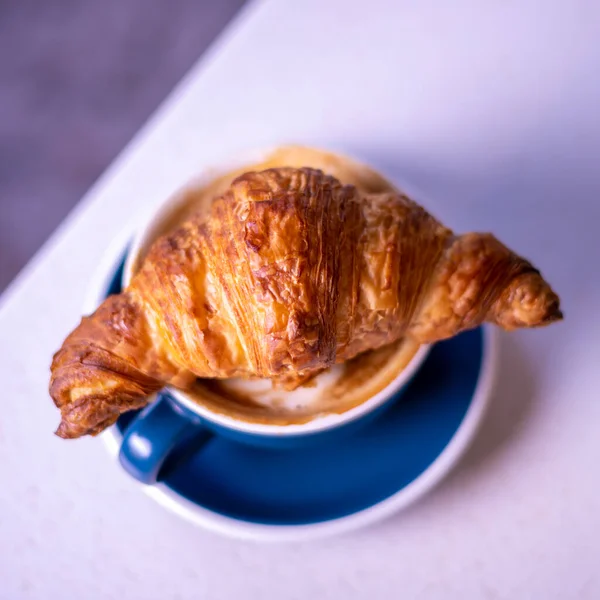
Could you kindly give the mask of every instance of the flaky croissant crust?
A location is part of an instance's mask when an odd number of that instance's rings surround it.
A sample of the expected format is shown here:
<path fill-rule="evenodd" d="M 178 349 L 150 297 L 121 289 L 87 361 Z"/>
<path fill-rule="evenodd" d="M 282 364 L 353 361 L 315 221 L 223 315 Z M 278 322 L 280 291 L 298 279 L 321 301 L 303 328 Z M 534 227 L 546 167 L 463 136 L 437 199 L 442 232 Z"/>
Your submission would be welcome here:
<path fill-rule="evenodd" d="M 513 253 L 490 234 L 455 235 L 421 207 L 401 193 L 365 194 L 314 168 L 277 168 L 238 176 L 224 194 L 214 200 L 208 213 L 192 215 L 186 222 L 154 243 L 135 278 L 122 294 L 108 298 L 92 316 L 84 318 L 53 359 L 50 392 L 63 417 L 57 433 L 64 438 L 97 433 L 115 421 L 120 413 L 146 404 L 148 395 L 167 384 L 186 389 L 198 378 L 265 377 L 290 389 L 332 365 L 408 336 L 419 342 L 435 342 L 487 321 L 508 329 L 545 325 L 561 318 L 558 298 L 531 263 Z"/>

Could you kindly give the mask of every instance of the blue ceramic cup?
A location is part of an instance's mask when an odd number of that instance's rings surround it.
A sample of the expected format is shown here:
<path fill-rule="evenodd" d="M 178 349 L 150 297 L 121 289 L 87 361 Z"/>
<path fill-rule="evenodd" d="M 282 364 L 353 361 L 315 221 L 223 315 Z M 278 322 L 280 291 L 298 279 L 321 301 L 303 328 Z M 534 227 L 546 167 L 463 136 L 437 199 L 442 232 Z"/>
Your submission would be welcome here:
<path fill-rule="evenodd" d="M 334 437 L 350 433 L 372 420 L 397 400 L 426 357 L 429 347 L 422 346 L 411 349 L 411 356 L 397 375 L 385 386 L 364 401 L 344 412 L 319 416 L 305 423 L 284 425 L 251 422 L 216 412 L 197 402 L 187 393 L 174 389 L 165 389 L 142 411 L 135 417 L 124 434 L 120 452 L 120 462 L 130 474 L 143 483 L 153 483 L 184 457 L 201 450 L 202 445 L 215 435 L 228 437 L 238 442 L 275 449 L 296 448 L 303 445 L 329 441 Z M 125 264 L 122 284 L 127 285 L 152 242 L 169 228 L 186 210 L 192 198 L 195 210 L 202 210 L 219 191 L 214 182 L 223 181 L 228 183 L 236 174 L 252 168 L 258 163 L 276 166 L 278 161 L 283 165 L 294 166 L 295 160 L 301 167 L 307 159 L 315 167 L 321 163 L 335 175 L 354 173 L 357 177 L 372 178 L 380 176 L 362 165 L 344 157 L 331 155 L 315 150 L 293 148 L 278 150 L 274 153 L 264 152 L 255 154 L 237 163 L 230 163 L 219 172 L 212 170 L 178 194 L 170 198 L 151 213 L 138 228 Z M 203 197 L 202 192 L 207 189 L 211 191 Z"/>
<path fill-rule="evenodd" d="M 334 413 L 316 417 L 306 423 L 281 425 L 251 422 L 213 411 L 197 402 L 187 393 L 174 389 L 165 389 L 142 411 L 134 419 L 125 431 L 119 455 L 121 464 L 133 476 L 144 483 L 154 483 L 159 478 L 163 469 L 167 469 L 192 451 L 197 452 L 205 442 L 215 435 L 223 436 L 241 443 L 279 450 L 332 441 L 336 437 L 352 433 L 378 416 L 401 397 L 402 392 L 425 358 L 428 348 L 422 345 L 408 364 L 389 385 L 357 406 L 340 414 Z"/>

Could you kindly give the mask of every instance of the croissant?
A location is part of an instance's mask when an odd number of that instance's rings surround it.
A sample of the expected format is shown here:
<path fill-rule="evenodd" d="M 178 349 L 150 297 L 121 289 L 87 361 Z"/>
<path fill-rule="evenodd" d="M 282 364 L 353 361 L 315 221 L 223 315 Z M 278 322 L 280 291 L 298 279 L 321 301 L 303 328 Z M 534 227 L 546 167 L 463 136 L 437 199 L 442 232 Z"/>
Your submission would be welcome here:
<path fill-rule="evenodd" d="M 68 336 L 52 361 L 50 393 L 63 418 L 56 433 L 64 439 L 99 433 L 126 411 L 146 405 L 149 395 L 168 384 L 186 390 L 199 378 L 262 377 L 290 390 L 334 364 L 408 336 L 419 343 L 436 342 L 488 321 L 508 330 L 546 325 L 562 318 L 558 297 L 531 264 L 511 251 L 491 234 L 456 235 L 404 194 L 391 192 L 368 194 L 312 168 L 274 168 L 247 173 L 235 179 L 225 193 L 214 200 L 208 213 L 195 215 L 154 243 L 133 280 L 122 293 L 108 298 Z"/>

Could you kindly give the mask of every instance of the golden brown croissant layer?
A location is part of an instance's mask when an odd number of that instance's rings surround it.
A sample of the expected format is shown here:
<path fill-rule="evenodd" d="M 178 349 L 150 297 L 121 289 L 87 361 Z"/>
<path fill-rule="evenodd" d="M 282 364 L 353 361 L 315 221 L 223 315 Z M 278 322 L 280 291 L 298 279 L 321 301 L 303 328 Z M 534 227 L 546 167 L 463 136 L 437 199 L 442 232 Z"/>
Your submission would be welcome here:
<path fill-rule="evenodd" d="M 57 435 L 68 437 L 95 434 L 114 422 L 122 412 L 145 405 L 148 395 L 167 384 L 186 389 L 198 378 L 265 377 L 291 389 L 328 367 L 407 336 L 419 342 L 435 342 L 488 321 L 507 329 L 545 325 L 561 318 L 558 298 L 530 263 L 513 253 L 490 234 L 454 235 L 418 205 L 399 193 L 365 194 L 315 169 L 280 168 L 248 173 L 234 180 L 227 192 L 213 202 L 209 214 L 194 216 L 172 232 L 156 241 L 125 293 L 108 298 L 92 316 L 84 318 L 53 359 L 50 392 L 63 417 Z"/>

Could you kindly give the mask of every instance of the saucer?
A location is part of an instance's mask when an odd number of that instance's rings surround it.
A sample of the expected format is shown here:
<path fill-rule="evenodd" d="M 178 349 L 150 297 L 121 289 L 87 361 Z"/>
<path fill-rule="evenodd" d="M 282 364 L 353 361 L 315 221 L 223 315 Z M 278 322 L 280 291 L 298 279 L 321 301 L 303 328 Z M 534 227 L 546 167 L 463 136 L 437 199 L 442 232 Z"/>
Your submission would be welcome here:
<path fill-rule="evenodd" d="M 142 486 L 145 492 L 166 508 L 197 525 L 232 537 L 268 540 L 300 540 L 349 531 L 381 519 L 409 505 L 439 482 L 456 463 L 469 444 L 481 420 L 491 392 L 496 355 L 495 330 L 484 327 L 463 333 L 449 340 L 435 344 L 426 360 L 399 400 L 380 417 L 349 437 L 299 449 L 273 450 L 247 446 L 216 436 L 168 471 L 158 484 Z M 92 312 L 105 296 L 120 291 L 126 244 L 122 241 L 107 257 L 96 276 L 86 304 L 86 312 Z M 123 414 L 116 424 L 101 434 L 113 455 L 117 456 L 124 430 L 136 413 Z"/>

